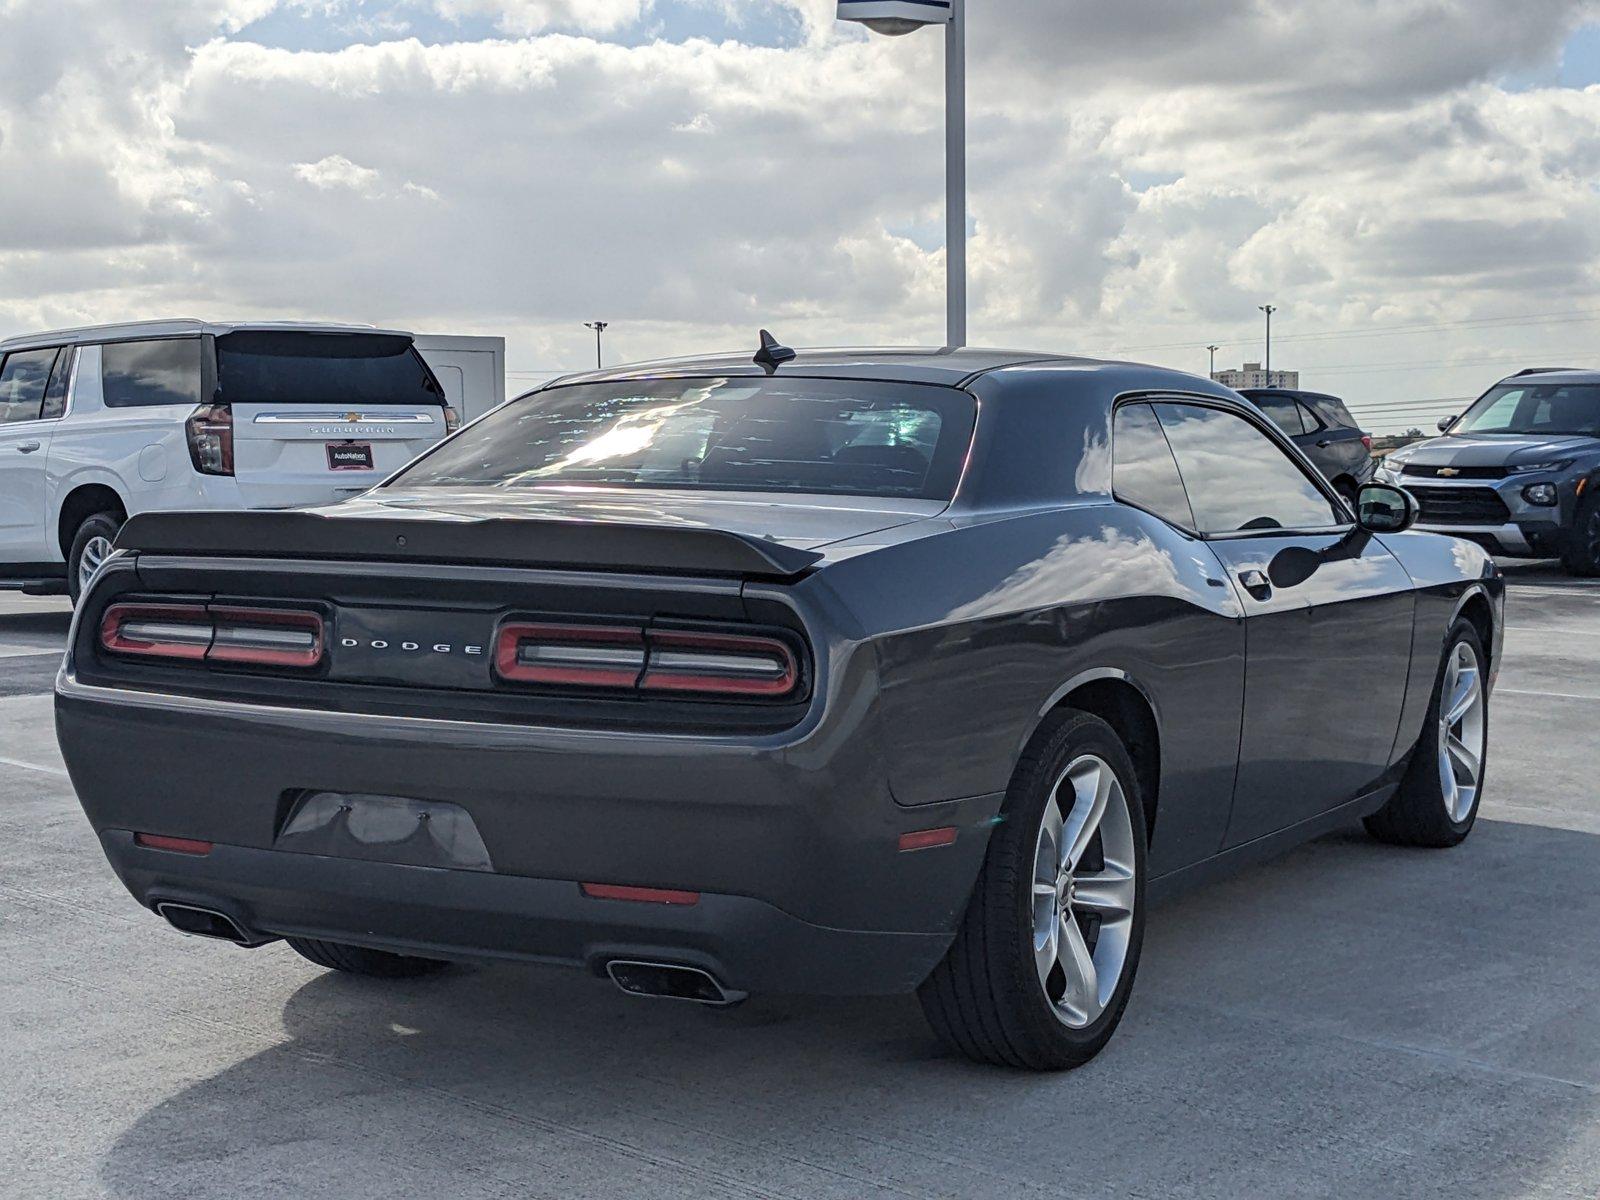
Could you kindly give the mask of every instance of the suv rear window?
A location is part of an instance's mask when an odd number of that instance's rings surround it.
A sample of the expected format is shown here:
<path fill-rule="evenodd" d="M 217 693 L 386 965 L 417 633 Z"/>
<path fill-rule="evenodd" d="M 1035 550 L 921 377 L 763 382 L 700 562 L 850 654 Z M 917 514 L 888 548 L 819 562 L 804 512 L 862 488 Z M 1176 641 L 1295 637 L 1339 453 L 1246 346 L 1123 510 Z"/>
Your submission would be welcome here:
<path fill-rule="evenodd" d="M 279 331 L 242 331 L 220 335 L 216 340 L 219 401 L 232 404 L 388 404 L 444 406 L 445 400 L 442 390 L 408 337 L 394 335 L 287 332 Z"/>
<path fill-rule="evenodd" d="M 199 338 L 174 339 L 109 343 L 101 346 L 103 398 L 107 407 L 142 407 L 172 405 L 198 405 L 202 390 L 202 344 Z"/>
<path fill-rule="evenodd" d="M 948 500 L 954 494 L 976 420 L 975 400 L 964 392 L 928 385 L 796 378 L 721 377 L 577 385 L 534 393 L 489 415 L 405 471 L 393 483 L 401 487 L 474 485 L 513 488 L 581 484 L 646 488 L 847 494 Z"/>

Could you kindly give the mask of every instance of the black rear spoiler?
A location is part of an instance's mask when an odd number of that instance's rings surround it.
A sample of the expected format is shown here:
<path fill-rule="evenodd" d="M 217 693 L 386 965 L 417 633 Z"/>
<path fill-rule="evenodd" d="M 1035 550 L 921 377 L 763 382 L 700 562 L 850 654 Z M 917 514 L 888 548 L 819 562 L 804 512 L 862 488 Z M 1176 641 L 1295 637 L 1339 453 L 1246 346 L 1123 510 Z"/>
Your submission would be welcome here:
<path fill-rule="evenodd" d="M 506 518 L 460 520 L 348 517 L 312 512 L 249 511 L 241 512 L 166 512 L 135 515 L 121 528 L 115 548 L 148 554 L 431 563 L 532 568 L 549 567 L 627 570 L 717 576 L 790 578 L 806 572 L 824 556 L 745 534 L 705 528 L 589 521 Z"/>

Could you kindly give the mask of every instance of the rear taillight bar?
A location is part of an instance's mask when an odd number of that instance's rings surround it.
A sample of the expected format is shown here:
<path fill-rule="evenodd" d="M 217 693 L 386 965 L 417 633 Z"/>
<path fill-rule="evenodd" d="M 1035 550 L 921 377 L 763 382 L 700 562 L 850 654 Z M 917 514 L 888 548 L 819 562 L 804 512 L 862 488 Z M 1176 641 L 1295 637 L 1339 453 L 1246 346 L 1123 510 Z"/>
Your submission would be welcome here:
<path fill-rule="evenodd" d="M 740 698 L 781 699 L 793 695 L 800 686 L 800 665 L 792 648 L 780 637 L 753 634 L 646 629 L 642 627 L 511 622 L 502 626 L 496 636 L 495 671 L 506 682 Z"/>
<path fill-rule="evenodd" d="M 324 617 L 314 611 L 246 608 L 198 604 L 189 605 L 128 602 L 110 605 L 100 621 L 100 648 L 115 654 L 132 657 L 304 669 L 319 666 L 325 653 Z"/>

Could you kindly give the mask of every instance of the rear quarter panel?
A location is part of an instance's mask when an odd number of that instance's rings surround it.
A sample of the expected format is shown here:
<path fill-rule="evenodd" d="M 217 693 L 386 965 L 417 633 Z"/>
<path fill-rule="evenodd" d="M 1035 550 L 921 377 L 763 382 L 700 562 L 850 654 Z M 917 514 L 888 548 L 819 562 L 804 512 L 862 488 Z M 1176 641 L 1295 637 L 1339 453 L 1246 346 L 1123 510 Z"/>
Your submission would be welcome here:
<path fill-rule="evenodd" d="M 891 791 L 898 804 L 912 806 L 1004 791 L 1028 741 L 1071 680 L 1101 670 L 1124 675 L 1147 695 L 1160 729 L 1162 767 L 1152 869 L 1157 875 L 1215 853 L 1226 827 L 1237 763 L 1244 682 L 1244 637 L 1241 606 L 1208 548 L 1138 510 L 1105 502 L 952 523 L 944 531 L 835 563 L 818 576 L 855 616 L 878 657 L 882 691 L 878 711 Z"/>

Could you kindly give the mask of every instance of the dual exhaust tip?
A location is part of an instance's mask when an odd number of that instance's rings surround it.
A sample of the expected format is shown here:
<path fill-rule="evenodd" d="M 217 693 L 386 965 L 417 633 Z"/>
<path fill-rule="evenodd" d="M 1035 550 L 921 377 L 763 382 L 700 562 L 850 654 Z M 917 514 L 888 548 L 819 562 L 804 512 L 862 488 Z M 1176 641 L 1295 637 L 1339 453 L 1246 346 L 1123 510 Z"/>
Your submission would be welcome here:
<path fill-rule="evenodd" d="M 606 964 L 607 974 L 622 991 L 635 996 L 686 1001 L 712 1007 L 731 1007 L 749 998 L 747 993 L 724 987 L 713 975 L 703 969 L 679 964 L 633 960 L 612 960 Z"/>
<path fill-rule="evenodd" d="M 233 918 L 223 912 L 185 903 L 170 901 L 159 901 L 154 904 L 155 911 L 182 933 L 226 941 L 242 947 L 251 948 L 263 945 L 276 939 L 269 936 L 251 933 Z"/>
<path fill-rule="evenodd" d="M 679 964 L 638 960 L 611 960 L 606 965 L 606 973 L 622 991 L 630 995 L 691 1002 L 710 1007 L 732 1007 L 748 998 L 747 993 L 724 987 L 712 974 L 700 968 Z M 173 927 L 186 934 L 226 941 L 242 947 L 256 947 L 275 939 L 252 933 L 225 912 L 176 901 L 157 901 L 153 908 Z"/>

